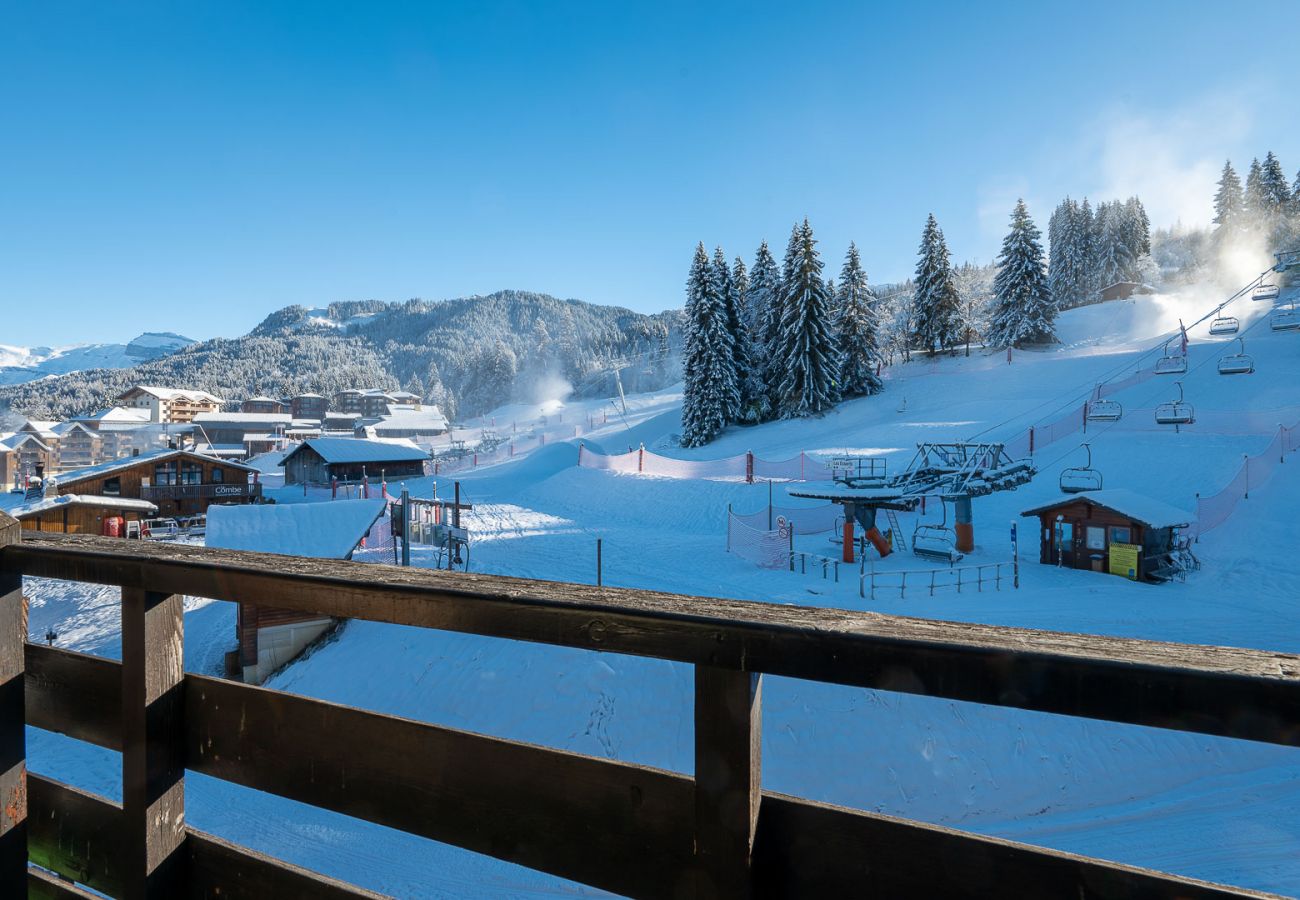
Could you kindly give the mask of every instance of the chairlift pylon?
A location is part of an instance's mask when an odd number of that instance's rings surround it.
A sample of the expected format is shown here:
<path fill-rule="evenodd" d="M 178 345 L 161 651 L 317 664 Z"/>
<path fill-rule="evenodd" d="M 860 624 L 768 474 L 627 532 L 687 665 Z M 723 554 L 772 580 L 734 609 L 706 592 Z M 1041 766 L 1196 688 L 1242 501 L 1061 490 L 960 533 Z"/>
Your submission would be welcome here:
<path fill-rule="evenodd" d="M 1218 371 L 1220 375 L 1250 374 L 1254 372 L 1254 358 L 1244 353 L 1244 338 L 1239 338 L 1239 352 L 1222 357 L 1218 363 Z"/>
<path fill-rule="evenodd" d="M 1084 466 L 1068 467 L 1062 471 L 1059 480 L 1060 490 L 1064 493 L 1072 494 L 1095 490 L 1101 490 L 1103 486 L 1103 478 L 1102 473 L 1092 467 L 1090 444 L 1086 442 L 1082 444 L 1087 454 L 1087 461 Z"/>
<path fill-rule="evenodd" d="M 1223 316 L 1223 306 L 1220 306 L 1215 319 L 1211 323 L 1209 329 L 1210 335 L 1221 335 L 1234 334 L 1238 332 L 1240 327 L 1240 322 L 1235 316 Z"/>
<path fill-rule="evenodd" d="M 937 524 L 923 524 L 918 521 L 912 536 L 912 546 L 913 554 L 919 557 L 944 561 L 951 565 L 963 558 L 964 554 L 956 549 L 956 532 L 947 526 L 946 519 L 947 504 L 940 498 L 942 514 L 941 522 Z"/>
<path fill-rule="evenodd" d="M 1155 412 L 1156 423 L 1162 425 L 1177 425 L 1193 424 L 1195 420 L 1194 407 L 1184 399 L 1182 381 L 1174 382 L 1178 388 L 1179 399 L 1158 405 Z"/>
<path fill-rule="evenodd" d="M 1120 420 L 1123 415 L 1123 407 L 1118 401 L 1101 398 L 1101 384 L 1095 388 L 1094 397 L 1087 404 L 1087 420 L 1092 421 L 1114 422 Z"/>
<path fill-rule="evenodd" d="M 1160 375 L 1182 374 L 1188 371 L 1187 358 L 1185 354 L 1174 355 L 1169 352 L 1169 344 L 1175 339 L 1171 338 L 1165 343 L 1162 356 L 1156 363 L 1154 369 L 1155 374 Z"/>

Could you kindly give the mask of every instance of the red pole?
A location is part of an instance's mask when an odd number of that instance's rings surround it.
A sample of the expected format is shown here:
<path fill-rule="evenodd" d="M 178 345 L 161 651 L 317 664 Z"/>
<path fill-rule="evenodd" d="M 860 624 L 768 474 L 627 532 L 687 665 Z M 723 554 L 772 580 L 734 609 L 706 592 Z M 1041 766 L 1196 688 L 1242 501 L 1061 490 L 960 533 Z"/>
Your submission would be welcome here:
<path fill-rule="evenodd" d="M 338 481 L 337 476 L 332 478 L 332 499 L 337 499 Z"/>
<path fill-rule="evenodd" d="M 582 464 L 582 460 L 584 445 L 580 442 L 579 447 L 578 465 L 580 468 Z"/>
<path fill-rule="evenodd" d="M 641 444 L 638 451 L 638 472 L 640 473 L 644 471 L 644 456 L 645 452 L 643 443 Z"/>
<path fill-rule="evenodd" d="M 746 483 L 752 484 L 754 476 L 754 456 L 752 451 L 747 451 L 746 458 Z"/>
<path fill-rule="evenodd" d="M 845 505 L 845 518 L 842 535 L 843 541 L 843 550 L 842 561 L 849 564 L 854 563 L 854 520 L 850 505 Z"/>
<path fill-rule="evenodd" d="M 1029 452 L 1032 457 L 1034 450 L 1034 427 L 1030 425 L 1029 432 Z"/>

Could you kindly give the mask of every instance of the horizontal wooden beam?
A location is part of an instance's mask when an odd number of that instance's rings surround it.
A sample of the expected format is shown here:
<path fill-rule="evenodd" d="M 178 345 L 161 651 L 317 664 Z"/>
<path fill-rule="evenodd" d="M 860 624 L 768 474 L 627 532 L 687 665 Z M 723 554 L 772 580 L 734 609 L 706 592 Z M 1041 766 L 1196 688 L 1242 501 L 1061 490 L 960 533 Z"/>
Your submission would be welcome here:
<path fill-rule="evenodd" d="M 401 568 L 85 536 L 28 533 L 20 544 L 0 548 L 0 566 L 30 574 L 271 605 L 340 618 L 350 617 L 660 658 L 813 680 L 1300 746 L 1300 656 L 1234 648 L 1185 645 L 930 620 L 833 609 L 810 608 L 411 568 Z"/>
<path fill-rule="evenodd" d="M 321 875 L 190 828 L 187 832 L 186 847 L 189 858 L 189 897 L 195 900 L 267 900 L 381 900 L 384 896 L 338 880 Z"/>
<path fill-rule="evenodd" d="M 186 676 L 187 767 L 197 772 L 446 843 L 618 893 L 654 897 L 672 897 L 676 879 L 688 868 L 692 853 L 692 780 L 683 775 L 478 735 L 208 677 Z"/>
<path fill-rule="evenodd" d="M 1109 900 L 1113 898 L 1146 898 L 1172 900 L 1210 900 L 1214 898 L 1271 898 L 1275 895 L 1234 888 L 923 823 L 822 804 L 765 791 L 760 811 L 753 872 L 756 896 L 763 898 L 872 896 L 900 900 L 942 898 L 981 900 L 991 897 L 1042 898 L 1070 897 L 1079 900 Z"/>
<path fill-rule="evenodd" d="M 124 889 L 123 870 L 124 833 L 121 806 L 106 799 L 34 773 L 28 773 L 30 814 L 27 858 L 36 864 L 110 896 L 120 896 Z"/>
<path fill-rule="evenodd" d="M 92 893 L 49 872 L 33 868 L 28 870 L 28 878 L 26 896 L 28 900 L 100 900 L 100 895 Z"/>
<path fill-rule="evenodd" d="M 121 663 L 114 660 L 28 642 L 25 646 L 26 668 L 26 721 L 30 725 L 114 750 L 121 750 Z"/>

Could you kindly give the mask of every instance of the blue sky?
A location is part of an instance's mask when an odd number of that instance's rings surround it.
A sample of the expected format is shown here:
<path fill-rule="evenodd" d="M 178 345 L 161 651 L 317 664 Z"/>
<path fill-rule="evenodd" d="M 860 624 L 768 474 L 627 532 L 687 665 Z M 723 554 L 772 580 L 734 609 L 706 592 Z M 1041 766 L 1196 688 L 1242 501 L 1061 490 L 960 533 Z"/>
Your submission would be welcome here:
<path fill-rule="evenodd" d="M 831 270 L 838 268 L 849 239 L 856 240 L 874 282 L 908 275 L 926 214 L 936 213 L 957 259 L 993 257 L 1015 197 L 1024 194 L 1041 225 L 1061 195 L 1141 193 L 1156 223 L 1204 220 L 1221 161 L 1277 151 L 1292 178 L 1300 163 L 1300 127 L 1294 109 L 1293 2 L 1252 3 L 1249 29 L 1211 3 L 836 4 L 504 3 L 16 3 L 0 0 L 0 322 L 0 344 L 45 344 L 128 339 L 142 330 L 175 330 L 200 338 L 242 334 L 275 308 L 348 299 L 445 298 L 515 287 L 651 311 L 680 305 L 691 251 L 699 239 L 750 259 L 760 239 L 782 248 L 794 220 L 810 217 Z"/>

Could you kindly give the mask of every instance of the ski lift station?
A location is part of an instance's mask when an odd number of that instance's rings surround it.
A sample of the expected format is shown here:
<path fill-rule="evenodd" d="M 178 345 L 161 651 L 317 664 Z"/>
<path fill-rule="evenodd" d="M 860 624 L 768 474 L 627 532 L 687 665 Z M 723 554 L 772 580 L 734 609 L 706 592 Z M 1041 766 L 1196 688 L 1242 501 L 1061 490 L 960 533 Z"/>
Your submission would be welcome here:
<path fill-rule="evenodd" d="M 884 509 L 891 518 L 896 511 L 914 511 L 927 497 L 939 499 L 943 505 L 943 523 L 918 526 L 913 535 L 913 554 L 952 563 L 975 548 L 972 499 L 998 491 L 1011 490 L 1030 481 L 1036 471 L 1029 460 L 1012 460 L 1001 443 L 922 443 L 906 470 L 896 476 L 886 477 L 883 458 L 847 457 L 833 461 L 834 481 L 788 489 L 789 496 L 832 502 L 843 506 L 843 562 L 854 563 L 855 523 L 862 525 L 866 537 L 884 557 L 893 550 L 877 525 L 877 512 Z M 953 503 L 955 522 L 953 529 L 947 525 L 947 503 Z"/>
<path fill-rule="evenodd" d="M 1186 566 L 1187 542 L 1177 532 L 1189 527 L 1194 518 L 1190 513 L 1157 500 L 1126 489 L 1104 489 L 1074 494 L 1023 512 L 1023 517 L 1038 517 L 1040 524 L 1040 564 L 1119 575 L 1134 581 L 1159 582 L 1168 580 Z"/>

